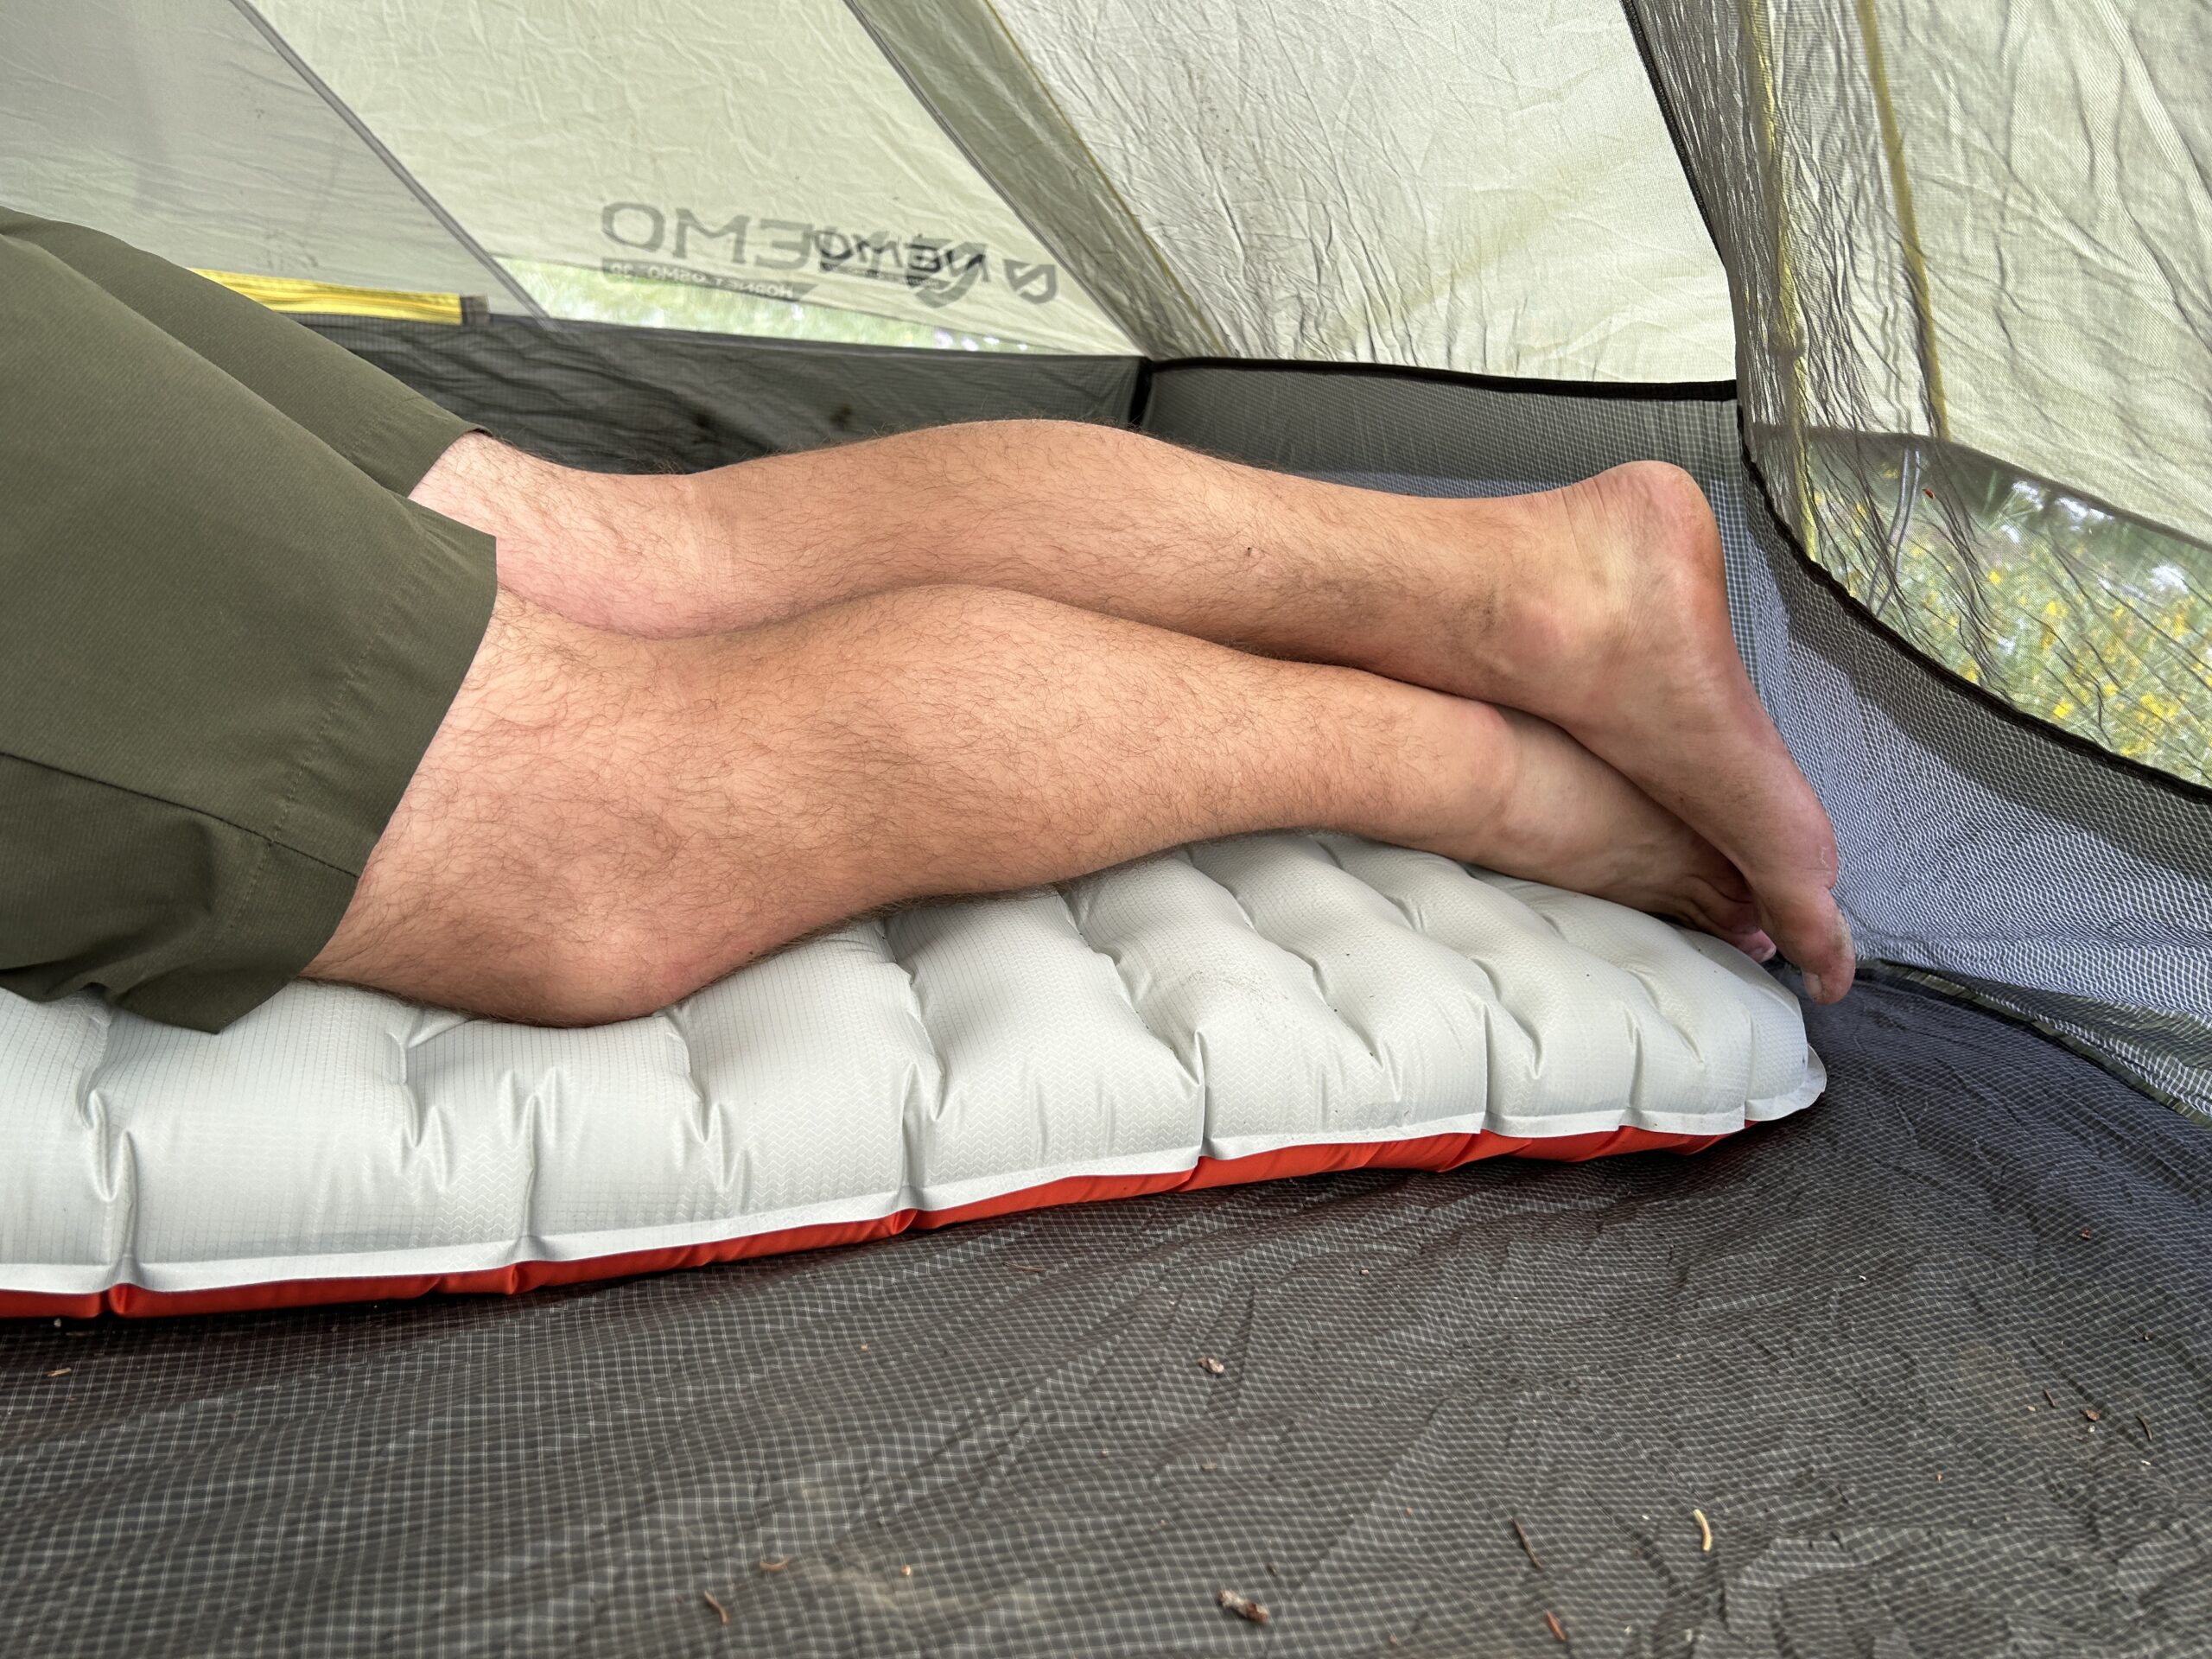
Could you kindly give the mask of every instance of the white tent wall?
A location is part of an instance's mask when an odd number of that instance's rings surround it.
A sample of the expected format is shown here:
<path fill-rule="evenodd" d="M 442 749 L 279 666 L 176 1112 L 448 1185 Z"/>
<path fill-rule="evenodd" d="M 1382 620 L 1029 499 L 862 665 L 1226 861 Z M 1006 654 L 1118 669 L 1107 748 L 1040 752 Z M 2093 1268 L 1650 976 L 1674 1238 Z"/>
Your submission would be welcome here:
<path fill-rule="evenodd" d="M 0 6 L 0 200 L 23 211 L 88 225 L 186 265 L 331 283 L 486 296 L 494 309 L 524 311 L 529 304 L 501 273 L 302 76 L 249 15 L 223 0 L 169 0 L 144 6 L 123 0 L 10 1 Z"/>
<path fill-rule="evenodd" d="M 1697 217 L 1622 16 L 1610 0 L 1524 0 L 1479 7 L 1416 0 L 1382 8 L 1131 0 L 1076 9 L 1031 0 L 168 0 L 150 7 L 5 0 L 0 43 L 0 200 L 112 231 L 191 265 L 376 287 L 489 295 L 495 309 L 743 334 L 1156 358 L 1216 355 L 1382 364 L 1535 378 L 1666 382 L 1726 378 L 1732 359 L 1726 278 Z"/>
<path fill-rule="evenodd" d="M 1404 365 L 1518 377 L 1658 382 L 1727 378 L 1733 363 L 1726 280 L 1681 175 L 1624 16 L 1610 0 L 1521 0 L 1483 7 L 1423 0 L 1369 8 L 1286 0 L 1257 10 L 1233 0 L 1114 0 L 1076 8 L 1040 0 L 854 0 L 932 105 L 1032 222 L 1066 221 L 1071 205 L 1052 192 L 1085 191 L 1089 221 L 1125 220 L 1143 256 L 1122 258 L 1135 336 L 1156 355 L 1205 354 Z M 1119 273 L 1093 283 L 1111 302 Z M 1067 151 L 1055 167 L 1039 150 Z"/>
<path fill-rule="evenodd" d="M 320 77 L 555 315 L 758 334 L 813 334 L 904 345 L 1019 343 L 1061 353 L 1123 355 L 1130 343 L 944 134 L 841 0 L 641 0 L 615 9 L 583 0 L 385 0 L 345 7 L 315 0 L 265 0 L 261 10 Z M 856 328 L 823 311 L 887 320 L 892 329 Z"/>

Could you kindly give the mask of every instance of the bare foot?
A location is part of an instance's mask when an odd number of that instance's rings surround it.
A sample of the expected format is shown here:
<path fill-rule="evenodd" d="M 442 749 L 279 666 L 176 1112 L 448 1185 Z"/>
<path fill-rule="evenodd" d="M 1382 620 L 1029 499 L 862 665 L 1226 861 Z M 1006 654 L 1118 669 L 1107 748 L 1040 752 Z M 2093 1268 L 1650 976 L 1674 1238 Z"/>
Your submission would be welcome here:
<path fill-rule="evenodd" d="M 1772 957 L 1776 947 L 1758 923 L 1749 887 L 1726 859 L 1673 815 L 1554 725 L 1515 710 L 1469 704 L 1470 717 L 1483 721 L 1477 791 L 1464 824 L 1416 842 L 1421 847 L 1505 874 L 1595 895 L 1684 922 L 1719 937 L 1761 961 Z"/>
<path fill-rule="evenodd" d="M 1548 566 L 1519 585 L 1537 614 L 1519 627 L 1497 629 L 1492 640 L 1525 655 L 1499 664 L 1505 685 L 1485 686 L 1484 695 L 1554 721 L 1711 843 L 1748 880 L 1758 921 L 1803 972 L 1815 1001 L 1838 1001 L 1852 983 L 1854 948 L 1832 894 L 1838 860 L 1831 824 L 1754 694 L 1731 634 L 1719 534 L 1701 491 L 1688 474 L 1661 462 L 1637 462 L 1529 502 L 1533 510 L 1552 513 L 1554 532 L 1539 543 Z"/>

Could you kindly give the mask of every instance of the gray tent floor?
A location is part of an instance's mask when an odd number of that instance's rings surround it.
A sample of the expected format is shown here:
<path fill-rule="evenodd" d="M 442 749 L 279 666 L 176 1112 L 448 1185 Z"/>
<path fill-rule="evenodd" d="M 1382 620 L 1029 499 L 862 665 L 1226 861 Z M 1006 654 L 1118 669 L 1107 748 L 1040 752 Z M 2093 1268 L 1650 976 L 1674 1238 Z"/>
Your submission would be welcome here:
<path fill-rule="evenodd" d="M 1834 1081 L 1815 1109 L 1690 1160 L 1656 1154 L 1570 1166 L 1501 1160 L 1441 1176 L 1373 1172 L 1043 1212 L 841 1250 L 563 1291 L 261 1315 L 0 1331 L 0 1619 L 17 1653 L 1558 1654 L 1548 1612 L 1577 1655 L 2202 1655 L 2212 1643 L 2212 1136 L 2035 1033 L 1907 987 L 1871 984 L 1810 1021 Z M 1224 1587 L 1271 1610 L 1263 1627 L 1219 1609 Z"/>

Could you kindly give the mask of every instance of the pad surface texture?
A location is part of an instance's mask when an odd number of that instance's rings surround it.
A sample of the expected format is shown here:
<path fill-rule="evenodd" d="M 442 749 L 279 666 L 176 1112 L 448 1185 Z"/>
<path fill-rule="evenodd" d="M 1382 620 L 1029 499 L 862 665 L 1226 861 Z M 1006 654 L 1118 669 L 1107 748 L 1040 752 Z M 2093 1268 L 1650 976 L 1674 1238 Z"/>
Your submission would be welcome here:
<path fill-rule="evenodd" d="M 1825 1083 L 1792 995 L 1732 948 L 1609 903 L 1344 836 L 1274 835 L 1186 847 L 1052 889 L 916 906 L 788 948 L 648 1020 L 563 1032 L 468 1019 L 360 990 L 298 983 L 216 1037 L 159 1027 L 83 998 L 50 1006 L 1 997 L 0 1313 L 179 1312 L 461 1289 L 505 1289 L 841 1242 L 1040 1205 L 1377 1163 L 1437 1169 L 1504 1151 L 1566 1159 L 1660 1146 L 1685 1149 L 1809 1104 Z"/>

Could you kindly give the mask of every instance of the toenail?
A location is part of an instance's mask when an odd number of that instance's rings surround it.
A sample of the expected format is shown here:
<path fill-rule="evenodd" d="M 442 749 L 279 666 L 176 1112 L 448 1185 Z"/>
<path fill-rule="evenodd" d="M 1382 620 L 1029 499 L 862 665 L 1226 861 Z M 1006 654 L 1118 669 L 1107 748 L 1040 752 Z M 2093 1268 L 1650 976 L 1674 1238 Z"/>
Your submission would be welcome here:
<path fill-rule="evenodd" d="M 1803 977 L 1808 991 L 1815 1002 L 1824 1001 L 1824 988 L 1821 976 L 1809 970 L 1805 972 Z"/>

